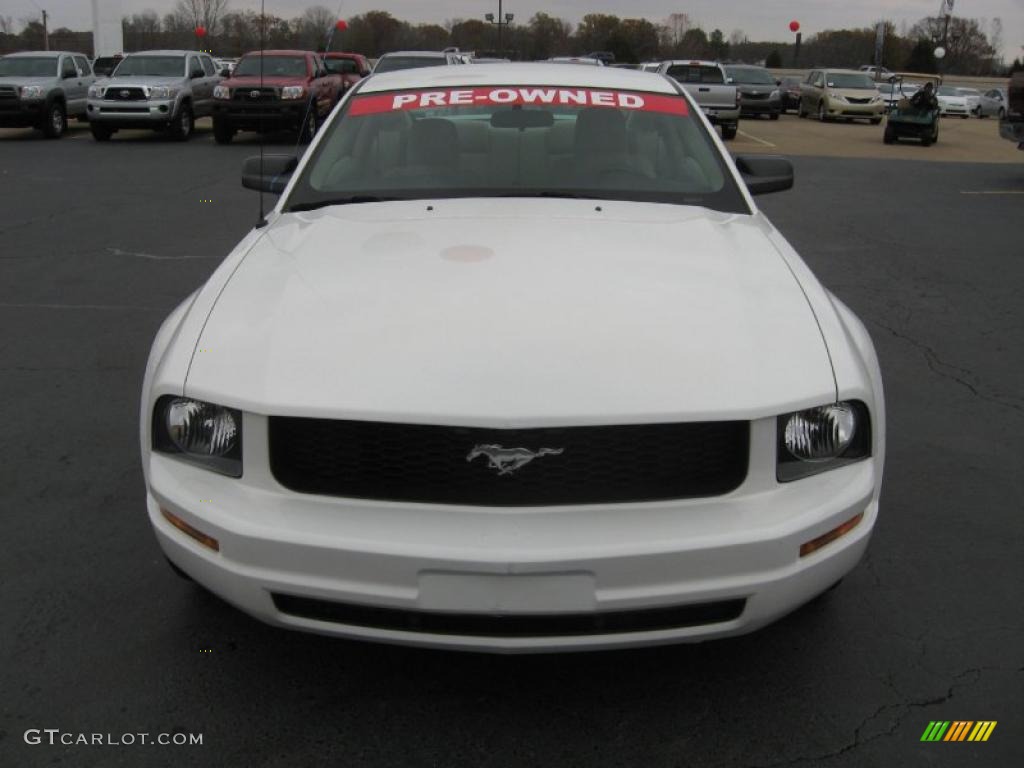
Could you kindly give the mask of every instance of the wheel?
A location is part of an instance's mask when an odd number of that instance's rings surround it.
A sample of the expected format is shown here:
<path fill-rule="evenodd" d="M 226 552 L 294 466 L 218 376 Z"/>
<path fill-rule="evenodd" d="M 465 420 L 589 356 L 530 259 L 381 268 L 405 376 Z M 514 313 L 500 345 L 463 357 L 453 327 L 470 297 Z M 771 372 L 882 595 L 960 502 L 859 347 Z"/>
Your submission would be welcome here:
<path fill-rule="evenodd" d="M 883 137 L 883 142 L 886 144 L 893 144 L 896 140 L 896 135 L 895 131 L 891 126 L 887 126 L 884 132 Z"/>
<path fill-rule="evenodd" d="M 168 128 L 168 133 L 171 138 L 178 141 L 187 141 L 191 136 L 194 129 L 194 116 L 190 105 L 186 102 L 181 105 L 177 114 L 172 120 Z"/>
<path fill-rule="evenodd" d="M 937 143 L 939 139 L 939 124 L 937 120 L 932 132 L 931 139 L 931 143 Z"/>
<path fill-rule="evenodd" d="M 1005 109 L 1006 108 L 1000 107 L 998 111 L 998 119 L 1000 120 L 1004 120 L 1006 115 L 1006 113 Z"/>
<path fill-rule="evenodd" d="M 305 144 L 310 143 L 315 135 L 318 127 L 315 106 L 311 105 L 307 110 L 303 124 L 299 132 L 299 142 Z"/>
<path fill-rule="evenodd" d="M 803 101 L 802 99 L 798 101 L 797 108 L 798 118 L 807 118 L 807 113 L 803 107 Z"/>
<path fill-rule="evenodd" d="M 101 142 L 109 141 L 114 131 L 110 128 L 94 122 L 90 123 L 90 130 L 94 139 Z"/>
<path fill-rule="evenodd" d="M 818 108 L 817 117 L 820 122 L 827 122 L 828 118 L 825 104 L 823 101 L 819 103 Z"/>
<path fill-rule="evenodd" d="M 773 120 L 778 120 L 780 116 L 780 112 L 771 112 L 769 115 L 769 119 L 775 121 Z"/>
<path fill-rule="evenodd" d="M 235 130 L 228 122 L 220 120 L 214 119 L 213 124 L 213 130 L 216 143 L 224 145 L 229 144 L 232 140 Z"/>
<path fill-rule="evenodd" d="M 738 131 L 738 125 L 734 124 L 724 124 L 721 126 L 722 138 L 725 141 L 733 140 L 736 136 Z"/>
<path fill-rule="evenodd" d="M 877 117 L 875 118 L 871 118 L 869 122 L 873 125 L 878 125 L 881 123 L 882 119 L 881 117 Z"/>
<path fill-rule="evenodd" d="M 65 132 L 67 125 L 67 121 L 66 110 L 64 104 L 58 101 L 53 101 L 47 109 L 46 114 L 42 127 L 42 132 L 46 138 L 58 138 Z"/>

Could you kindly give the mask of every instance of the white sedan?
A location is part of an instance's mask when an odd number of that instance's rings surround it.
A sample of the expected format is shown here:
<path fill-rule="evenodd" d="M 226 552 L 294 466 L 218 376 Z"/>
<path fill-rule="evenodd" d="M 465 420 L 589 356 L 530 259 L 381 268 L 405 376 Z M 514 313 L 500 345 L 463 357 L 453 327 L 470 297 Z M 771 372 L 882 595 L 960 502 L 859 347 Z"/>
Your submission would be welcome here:
<path fill-rule="evenodd" d="M 592 649 L 692 641 L 752 632 L 834 586 L 861 559 L 877 520 L 886 424 L 878 362 L 863 323 L 821 285 L 751 197 L 792 186 L 792 166 L 780 157 L 729 157 L 696 103 L 672 80 L 618 68 L 500 63 L 487 67 L 415 69 L 367 78 L 349 92 L 302 159 L 274 156 L 246 161 L 243 184 L 282 194 L 274 210 L 166 320 L 152 345 L 141 400 L 141 443 L 149 519 L 173 566 L 235 606 L 270 624 L 351 638 L 459 649 L 508 652 Z"/>
<path fill-rule="evenodd" d="M 938 87 L 936 91 L 936 96 L 939 106 L 941 116 L 959 116 L 964 119 L 970 116 L 971 108 L 968 102 L 968 97 L 960 93 L 960 89 L 952 86 L 943 85 Z"/>

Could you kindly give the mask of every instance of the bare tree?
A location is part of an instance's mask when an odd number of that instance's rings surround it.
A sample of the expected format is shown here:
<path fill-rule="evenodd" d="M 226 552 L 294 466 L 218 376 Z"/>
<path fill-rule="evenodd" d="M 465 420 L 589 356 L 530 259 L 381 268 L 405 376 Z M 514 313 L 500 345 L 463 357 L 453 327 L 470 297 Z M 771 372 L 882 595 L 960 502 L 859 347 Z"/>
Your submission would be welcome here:
<path fill-rule="evenodd" d="M 1001 69 L 1003 65 L 1003 57 L 1002 53 L 1003 41 L 1003 25 L 1000 17 L 994 17 L 990 24 L 989 42 L 994 52 L 993 62 L 997 68 Z"/>
<path fill-rule="evenodd" d="M 0 34 L 10 35 L 14 35 L 14 21 L 12 17 L 8 16 L 0 16 Z"/>
<path fill-rule="evenodd" d="M 307 8 L 298 19 L 294 21 L 293 27 L 301 38 L 303 45 L 310 50 L 318 50 L 324 46 L 336 20 L 334 14 L 326 7 L 318 5 Z"/>
<path fill-rule="evenodd" d="M 217 34 L 219 22 L 227 9 L 228 0 L 177 0 L 174 11 L 175 15 L 189 19 L 193 27 L 203 26 L 210 36 Z"/>
<path fill-rule="evenodd" d="M 678 45 L 692 25 L 691 20 L 687 13 L 671 13 L 663 23 L 663 27 L 667 30 L 666 41 L 669 45 L 674 46 Z"/>
<path fill-rule="evenodd" d="M 730 34 L 728 40 L 730 46 L 737 46 L 749 41 L 748 40 L 747 36 L 741 29 L 734 29 Z"/>

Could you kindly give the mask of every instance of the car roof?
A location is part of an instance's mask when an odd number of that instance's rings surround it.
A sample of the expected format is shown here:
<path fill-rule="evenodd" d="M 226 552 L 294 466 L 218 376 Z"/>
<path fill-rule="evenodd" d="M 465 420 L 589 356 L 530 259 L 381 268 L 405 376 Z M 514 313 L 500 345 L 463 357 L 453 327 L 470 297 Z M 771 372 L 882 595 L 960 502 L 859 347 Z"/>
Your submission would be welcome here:
<path fill-rule="evenodd" d="M 383 54 L 380 58 L 399 57 L 397 56 L 408 57 L 443 58 L 451 54 L 458 54 L 459 52 L 418 51 L 413 50 L 411 51 L 396 51 Z"/>
<path fill-rule="evenodd" d="M 84 53 L 68 51 L 51 51 L 22 51 L 3 55 L 3 58 L 20 58 L 43 57 L 53 57 L 61 55 L 76 55 L 88 58 Z"/>
<path fill-rule="evenodd" d="M 546 86 L 606 88 L 678 94 L 674 84 L 665 78 L 652 77 L 651 73 L 608 67 L 571 67 L 555 63 L 508 63 L 497 66 L 469 66 L 410 69 L 378 74 L 365 80 L 359 92 L 364 93 L 408 89 L 471 86 Z"/>
<path fill-rule="evenodd" d="M 202 51 L 186 50 L 156 49 L 154 50 L 137 51 L 131 53 L 125 54 L 125 58 L 143 55 L 183 56 L 190 54 L 198 54 Z"/>
<path fill-rule="evenodd" d="M 320 55 L 324 58 L 365 58 L 361 53 L 333 51 L 331 52 L 326 52 Z"/>
<path fill-rule="evenodd" d="M 822 68 L 821 71 L 834 74 L 846 74 L 865 75 L 868 73 L 861 70 L 857 70 L 842 68 Z"/>
<path fill-rule="evenodd" d="M 694 65 L 710 67 L 718 67 L 722 66 L 721 62 L 708 60 L 690 59 L 673 59 L 663 61 L 662 64 L 677 65 Z"/>
<path fill-rule="evenodd" d="M 265 56 L 295 56 L 316 55 L 310 51 L 291 49 L 268 49 L 263 51 L 257 50 L 248 51 L 242 56 L 253 56 L 261 54 Z"/>

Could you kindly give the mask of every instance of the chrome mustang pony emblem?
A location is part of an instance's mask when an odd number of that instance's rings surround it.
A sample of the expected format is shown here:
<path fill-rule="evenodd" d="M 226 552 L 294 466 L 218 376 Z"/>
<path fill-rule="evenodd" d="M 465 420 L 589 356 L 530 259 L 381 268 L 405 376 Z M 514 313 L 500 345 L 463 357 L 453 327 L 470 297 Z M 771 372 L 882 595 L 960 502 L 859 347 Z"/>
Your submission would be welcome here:
<path fill-rule="evenodd" d="M 478 444 L 470 451 L 466 458 L 468 463 L 480 456 L 485 456 L 488 460 L 488 467 L 498 470 L 498 475 L 509 475 L 535 459 L 541 457 L 559 455 L 565 450 L 561 448 L 541 448 L 537 451 L 532 451 L 526 448 L 506 448 L 497 444 Z"/>

